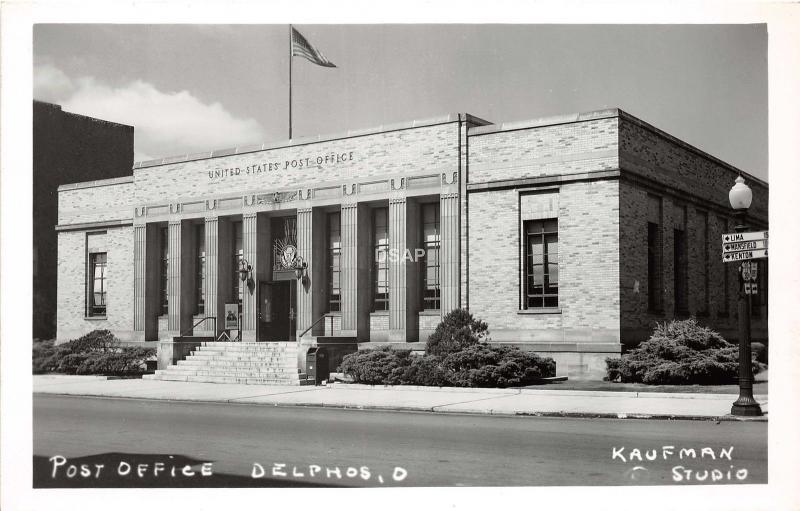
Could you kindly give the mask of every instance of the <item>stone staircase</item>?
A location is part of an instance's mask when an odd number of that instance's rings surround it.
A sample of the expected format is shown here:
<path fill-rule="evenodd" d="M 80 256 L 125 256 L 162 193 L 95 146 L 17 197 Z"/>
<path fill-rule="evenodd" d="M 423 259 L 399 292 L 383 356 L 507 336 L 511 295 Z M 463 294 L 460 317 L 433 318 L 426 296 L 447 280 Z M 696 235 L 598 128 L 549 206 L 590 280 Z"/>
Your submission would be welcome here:
<path fill-rule="evenodd" d="M 314 380 L 308 380 L 305 373 L 300 373 L 297 367 L 297 345 L 293 342 L 204 342 L 184 360 L 179 360 L 177 364 L 143 377 L 147 379 L 195 382 L 279 385 L 314 385 Z"/>

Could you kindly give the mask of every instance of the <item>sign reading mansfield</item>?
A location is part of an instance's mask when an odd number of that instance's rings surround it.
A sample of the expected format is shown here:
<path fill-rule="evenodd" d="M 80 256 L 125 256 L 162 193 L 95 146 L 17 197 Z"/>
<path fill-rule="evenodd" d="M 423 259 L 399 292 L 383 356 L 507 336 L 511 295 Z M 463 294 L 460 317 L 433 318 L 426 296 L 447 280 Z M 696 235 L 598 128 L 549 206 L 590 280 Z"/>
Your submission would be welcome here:
<path fill-rule="evenodd" d="M 755 232 L 729 233 L 722 235 L 722 256 L 723 262 L 731 262 L 768 257 L 768 231 Z"/>

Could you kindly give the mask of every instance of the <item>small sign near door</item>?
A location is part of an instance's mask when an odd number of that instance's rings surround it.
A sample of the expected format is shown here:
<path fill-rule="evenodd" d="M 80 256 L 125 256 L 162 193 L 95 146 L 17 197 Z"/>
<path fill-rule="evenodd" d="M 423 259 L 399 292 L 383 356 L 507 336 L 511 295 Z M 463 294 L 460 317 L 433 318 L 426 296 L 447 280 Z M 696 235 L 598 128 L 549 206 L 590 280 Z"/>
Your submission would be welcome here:
<path fill-rule="evenodd" d="M 233 304 L 225 303 L 225 330 L 239 330 L 238 311 L 238 304 L 234 303 Z"/>

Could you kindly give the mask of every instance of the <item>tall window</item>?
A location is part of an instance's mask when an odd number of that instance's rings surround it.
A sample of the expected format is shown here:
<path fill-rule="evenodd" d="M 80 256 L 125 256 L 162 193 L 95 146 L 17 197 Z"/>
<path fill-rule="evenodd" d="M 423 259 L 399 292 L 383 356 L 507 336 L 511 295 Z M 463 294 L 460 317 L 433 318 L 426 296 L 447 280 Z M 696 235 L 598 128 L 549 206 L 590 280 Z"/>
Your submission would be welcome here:
<path fill-rule="evenodd" d="M 663 306 L 662 295 L 663 291 L 662 278 L 662 238 L 660 225 L 649 221 L 647 225 L 648 234 L 648 307 L 651 312 L 659 312 L 663 310 Z"/>
<path fill-rule="evenodd" d="M 528 221 L 524 222 L 525 240 L 525 286 L 524 305 L 525 309 L 553 308 L 558 307 L 558 223 L 557 219 Z"/>
<path fill-rule="evenodd" d="M 168 231 L 167 226 L 160 229 L 160 259 L 159 290 L 161 315 L 168 315 L 168 284 L 169 254 Z"/>
<path fill-rule="evenodd" d="M 327 214 L 328 226 L 328 242 L 327 246 L 328 258 L 328 284 L 329 312 L 341 311 L 341 289 L 340 285 L 341 267 L 341 240 L 340 213 L 336 212 Z"/>
<path fill-rule="evenodd" d="M 440 279 L 440 236 L 439 203 L 422 204 L 422 226 L 424 254 L 422 264 L 422 291 L 423 309 L 430 310 L 439 310 L 441 306 Z"/>
<path fill-rule="evenodd" d="M 388 258 L 389 243 L 388 234 L 388 208 L 375 208 L 373 212 L 374 267 L 373 310 L 378 311 L 389 310 L 389 303 L 388 268 L 389 263 Z"/>
<path fill-rule="evenodd" d="M 232 264 L 233 268 L 232 273 L 232 289 L 234 300 L 237 300 L 241 312 L 243 297 L 243 284 L 239 276 L 239 270 L 240 264 L 243 259 L 243 237 L 242 222 L 234 222 L 232 226 L 233 228 L 233 245 Z"/>
<path fill-rule="evenodd" d="M 683 229 L 674 229 L 673 248 L 674 276 L 674 301 L 675 313 L 684 314 L 688 313 L 688 261 L 686 233 Z"/>
<path fill-rule="evenodd" d="M 196 225 L 195 234 L 196 260 L 195 288 L 196 306 L 196 314 L 201 315 L 205 314 L 205 261 L 206 257 L 205 250 L 205 229 L 203 224 Z"/>
<path fill-rule="evenodd" d="M 89 302 L 89 316 L 106 316 L 107 286 L 106 271 L 107 253 L 92 253 L 90 256 L 90 279 Z"/>

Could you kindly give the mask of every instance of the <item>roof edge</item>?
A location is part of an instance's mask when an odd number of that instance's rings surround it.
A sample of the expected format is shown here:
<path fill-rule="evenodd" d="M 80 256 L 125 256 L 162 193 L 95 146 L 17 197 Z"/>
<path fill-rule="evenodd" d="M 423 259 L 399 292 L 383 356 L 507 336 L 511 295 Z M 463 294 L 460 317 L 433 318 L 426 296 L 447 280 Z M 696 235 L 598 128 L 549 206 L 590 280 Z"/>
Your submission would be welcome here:
<path fill-rule="evenodd" d="M 344 139 L 415 128 L 449 123 L 463 120 L 477 124 L 484 124 L 489 122 L 467 114 L 452 113 L 442 116 L 395 123 L 368 128 L 349 130 L 345 132 L 281 140 L 259 144 L 252 144 L 223 149 L 172 156 L 157 159 L 135 162 L 132 169 L 143 168 L 226 156 L 243 154 L 268 150 L 302 146 L 314 143 L 327 142 Z"/>

